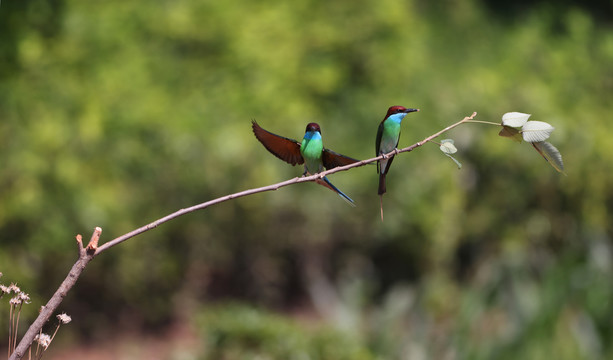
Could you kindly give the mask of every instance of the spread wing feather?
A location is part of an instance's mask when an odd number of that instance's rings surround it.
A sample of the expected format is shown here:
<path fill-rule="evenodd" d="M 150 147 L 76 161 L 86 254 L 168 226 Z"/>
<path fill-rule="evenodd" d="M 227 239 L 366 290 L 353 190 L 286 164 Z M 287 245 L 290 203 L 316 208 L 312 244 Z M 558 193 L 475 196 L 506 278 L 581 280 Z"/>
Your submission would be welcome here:
<path fill-rule="evenodd" d="M 252 126 L 253 132 L 256 137 L 264 146 L 267 150 L 280 159 L 292 165 L 303 164 L 304 160 L 300 152 L 300 148 L 301 144 L 295 140 L 271 133 L 259 126 L 255 120 L 252 120 Z"/>
<path fill-rule="evenodd" d="M 331 169 L 339 166 L 343 166 L 351 164 L 360 161 L 356 159 L 345 156 L 337 153 L 331 150 L 324 148 L 322 156 L 322 160 L 323 164 L 326 169 Z"/>

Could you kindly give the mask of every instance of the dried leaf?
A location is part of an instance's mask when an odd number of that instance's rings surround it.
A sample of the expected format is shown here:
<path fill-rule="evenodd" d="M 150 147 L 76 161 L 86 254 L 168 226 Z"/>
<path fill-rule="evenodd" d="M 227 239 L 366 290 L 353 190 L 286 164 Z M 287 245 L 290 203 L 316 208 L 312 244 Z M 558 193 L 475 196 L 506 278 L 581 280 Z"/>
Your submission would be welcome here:
<path fill-rule="evenodd" d="M 499 133 L 499 136 L 503 137 L 507 137 L 512 139 L 514 141 L 521 143 L 523 140 L 522 136 L 519 130 L 512 127 L 507 126 L 503 125 L 503 127 Z"/>

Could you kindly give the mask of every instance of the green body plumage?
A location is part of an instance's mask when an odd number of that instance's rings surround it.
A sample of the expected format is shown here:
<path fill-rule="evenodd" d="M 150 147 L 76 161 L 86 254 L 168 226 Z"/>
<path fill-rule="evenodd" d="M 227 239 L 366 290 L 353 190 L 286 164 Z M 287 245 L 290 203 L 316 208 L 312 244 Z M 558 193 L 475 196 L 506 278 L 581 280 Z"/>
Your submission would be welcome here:
<path fill-rule="evenodd" d="M 305 170 L 304 174 L 317 174 L 325 170 L 354 163 L 360 161 L 343 155 L 342 155 L 328 149 L 324 148 L 321 133 L 321 129 L 317 123 L 309 123 L 306 128 L 304 137 L 302 142 L 274 134 L 263 129 L 253 120 L 252 127 L 255 136 L 266 148 L 270 152 L 280 159 L 293 165 L 300 164 L 305 164 Z M 328 188 L 335 192 L 342 198 L 354 207 L 353 200 L 337 188 L 324 176 L 313 181 Z"/>
<path fill-rule="evenodd" d="M 313 174 L 323 171 L 322 154 L 324 148 L 322 138 L 319 132 L 307 132 L 304 137 L 301 144 L 300 148 L 300 152 L 304 159 L 305 163 L 305 168 L 308 173 Z"/>
<path fill-rule="evenodd" d="M 419 111 L 419 109 L 410 109 L 400 106 L 393 106 L 388 109 L 385 117 L 379 125 L 376 140 L 376 155 L 379 156 L 387 154 L 393 151 L 398 146 L 401 129 L 401 122 L 406 115 L 411 112 Z M 378 193 L 381 198 L 381 217 L 383 221 L 382 195 L 386 192 L 386 176 L 392 163 L 394 155 L 378 160 L 377 166 L 377 170 L 379 174 L 379 182 Z"/>
<path fill-rule="evenodd" d="M 398 119 L 398 117 L 391 117 L 391 116 L 382 123 L 381 132 L 380 143 L 378 148 L 377 155 L 385 154 L 390 152 L 396 148 L 399 142 L 400 133 L 401 127 L 401 122 L 402 118 Z M 389 159 L 384 159 L 379 161 L 379 171 L 383 174 L 387 173 L 387 167 Z"/>

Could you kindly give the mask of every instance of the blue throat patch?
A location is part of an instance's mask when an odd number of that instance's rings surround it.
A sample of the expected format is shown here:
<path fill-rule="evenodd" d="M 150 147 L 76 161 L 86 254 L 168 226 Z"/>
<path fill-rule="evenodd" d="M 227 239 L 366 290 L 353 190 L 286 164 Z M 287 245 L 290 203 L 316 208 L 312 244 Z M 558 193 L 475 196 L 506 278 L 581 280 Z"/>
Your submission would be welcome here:
<path fill-rule="evenodd" d="M 402 119 L 408 114 L 406 113 L 395 113 L 397 114 L 390 115 L 388 118 L 388 120 L 391 120 L 397 123 L 401 123 Z"/>
<path fill-rule="evenodd" d="M 321 140 L 322 138 L 320 133 L 315 131 L 310 131 L 305 133 L 304 138 L 306 140 Z"/>

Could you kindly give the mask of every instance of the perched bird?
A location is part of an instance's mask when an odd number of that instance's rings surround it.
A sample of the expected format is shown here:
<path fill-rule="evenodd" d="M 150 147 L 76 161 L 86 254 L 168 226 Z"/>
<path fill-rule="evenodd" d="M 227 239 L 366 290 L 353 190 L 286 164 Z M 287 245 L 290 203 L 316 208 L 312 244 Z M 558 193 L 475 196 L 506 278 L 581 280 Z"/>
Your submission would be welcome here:
<path fill-rule="evenodd" d="M 252 128 L 255 136 L 264 146 L 267 150 L 280 159 L 292 165 L 300 164 L 304 164 L 305 170 L 304 175 L 309 174 L 315 174 L 324 170 L 324 168 L 329 169 L 354 163 L 360 161 L 343 155 L 342 155 L 325 148 L 323 145 L 320 126 L 316 123 L 310 123 L 306 126 L 306 130 L 302 142 L 274 134 L 264 129 L 258 125 L 256 121 L 252 121 Z M 325 177 L 321 179 L 317 179 L 316 182 L 334 191 L 354 207 L 355 205 L 353 200 L 337 188 Z"/>
<path fill-rule="evenodd" d="M 409 113 L 419 111 L 419 109 L 407 108 L 400 106 L 392 106 L 387 111 L 386 115 L 379 125 L 376 140 L 376 156 L 381 156 L 395 150 L 399 142 L 402 119 Z M 378 194 L 380 195 L 381 203 L 381 217 L 383 221 L 382 197 L 386 190 L 386 177 L 394 157 L 393 155 L 389 157 L 382 159 L 377 162 L 377 170 L 379 174 L 379 181 Z"/>

